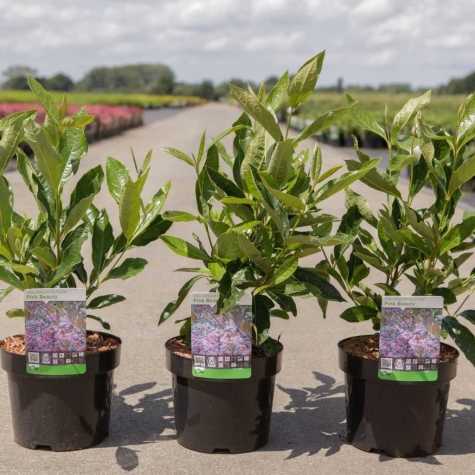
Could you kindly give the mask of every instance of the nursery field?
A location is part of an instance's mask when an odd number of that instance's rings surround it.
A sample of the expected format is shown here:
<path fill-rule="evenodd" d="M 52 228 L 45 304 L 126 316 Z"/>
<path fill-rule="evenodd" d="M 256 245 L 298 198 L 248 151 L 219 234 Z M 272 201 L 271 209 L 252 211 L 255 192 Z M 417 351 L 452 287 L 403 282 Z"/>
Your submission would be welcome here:
<path fill-rule="evenodd" d="M 171 107 L 181 107 L 197 105 L 204 103 L 204 99 L 193 96 L 152 95 L 145 94 L 113 93 L 71 92 L 73 93 L 66 93 L 69 103 L 78 105 L 95 104 L 117 106 L 130 106 L 148 109 Z M 28 103 L 35 102 L 35 98 L 30 91 L 22 91 L 0 90 L 0 103 Z M 63 96 L 65 93 L 55 93 L 59 96 Z"/>
<path fill-rule="evenodd" d="M 410 98 L 419 95 L 419 93 L 407 94 L 394 94 L 371 92 L 347 91 L 352 97 L 358 101 L 358 107 L 365 111 L 372 113 L 381 123 L 384 119 L 385 103 L 388 107 L 388 113 L 391 118 L 404 104 Z M 305 120 L 311 120 L 317 116 L 329 110 L 344 106 L 346 103 L 345 94 L 325 92 L 318 92 L 301 109 L 293 124 L 298 129 L 303 128 Z M 462 101 L 464 96 L 460 95 L 439 95 L 433 94 L 431 102 L 427 109 L 426 118 L 437 125 L 450 127 L 455 118 L 458 107 Z M 356 134 L 364 139 L 363 135 L 354 122 L 349 117 L 339 128 L 335 127 L 323 138 L 328 141 L 340 145 L 351 145 L 351 134 Z M 374 143 L 369 139 L 365 146 L 376 146 L 380 145 L 376 139 Z"/>
<path fill-rule="evenodd" d="M 110 436 L 97 447 L 81 451 L 56 453 L 45 450 L 27 450 L 15 444 L 12 435 L 7 375 L 2 370 L 0 377 L 0 473 L 11 474 L 92 474 L 138 473 L 143 474 L 285 474 L 400 475 L 472 474 L 475 463 L 475 382 L 473 368 L 464 357 L 460 358 L 457 377 L 451 383 L 442 447 L 437 454 L 424 458 L 400 459 L 361 451 L 345 442 L 345 392 L 344 375 L 338 366 L 337 343 L 340 339 L 372 331 L 368 321 L 355 325 L 337 317 L 346 303 L 330 302 L 325 321 L 315 301 L 302 298 L 299 303 L 299 316 L 288 321 L 278 318 L 274 319 L 272 332 L 284 345 L 282 372 L 277 375 L 270 441 L 259 451 L 236 455 L 216 453 L 212 455 L 186 450 L 175 441 L 172 378 L 166 368 L 164 343 L 178 333 L 178 326 L 169 321 L 158 327 L 157 320 L 165 304 L 176 297 L 176 291 L 188 277 L 174 270 L 189 263 L 168 251 L 162 241 L 136 252 L 150 263 L 132 284 L 118 279 L 105 282 L 104 292 L 128 295 L 126 301 L 114 307 L 103 308 L 101 315 L 112 324 L 111 332 L 122 338 L 122 360 L 115 373 Z M 214 137 L 238 116 L 241 111 L 229 105 L 212 103 L 199 108 L 186 109 L 166 118 L 92 145 L 81 166 L 81 173 L 105 162 L 106 157 L 111 156 L 124 161 L 132 169 L 133 165 L 129 152 L 131 146 L 138 157 L 143 157 L 151 147 L 155 153 L 144 194 L 150 197 L 160 183 L 173 182 L 166 205 L 167 209 L 194 212 L 194 174 L 192 168 L 165 155 L 164 146 L 175 147 L 191 153 L 198 149 L 202 129 L 206 129 L 209 137 Z M 25 323 L 19 318 L 5 318 L 6 309 L 23 306 L 21 292 L 13 292 L 0 305 L 2 317 L 2 336 L 23 333 Z M 31 213 L 37 208 L 18 173 L 10 173 L 8 180 L 16 192 L 16 202 L 22 212 Z M 351 156 L 350 150 L 323 145 L 323 167 L 338 165 Z M 344 195 L 338 194 L 327 199 L 327 212 L 341 217 L 344 207 Z M 359 183 L 353 189 L 364 194 L 372 206 L 379 206 L 383 195 Z M 114 201 L 104 189 L 97 197 L 97 205 L 110 211 L 117 207 Z M 184 238 L 200 228 L 192 221 L 183 223 L 173 234 Z M 189 316 L 190 302 L 189 298 L 177 315 L 177 319 Z M 466 308 L 475 308 L 475 297 L 471 297 Z M 316 264 L 317 256 L 308 256 L 309 265 Z M 428 202 L 427 193 L 422 192 L 424 203 Z M 114 220 L 117 226 L 118 214 L 111 214 Z M 473 269 L 473 259 L 467 262 Z M 100 329 L 94 323 L 90 329 Z M 197 285 L 196 290 L 206 289 Z"/>

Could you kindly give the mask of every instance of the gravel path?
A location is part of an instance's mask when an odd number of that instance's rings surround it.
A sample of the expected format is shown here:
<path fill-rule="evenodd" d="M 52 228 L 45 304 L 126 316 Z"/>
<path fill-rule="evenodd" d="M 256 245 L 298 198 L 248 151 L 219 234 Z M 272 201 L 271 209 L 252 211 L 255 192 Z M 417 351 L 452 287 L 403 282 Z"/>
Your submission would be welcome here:
<path fill-rule="evenodd" d="M 475 382 L 473 369 L 463 358 L 459 366 L 459 375 L 452 385 L 444 445 L 439 454 L 433 457 L 411 460 L 392 459 L 362 452 L 343 442 L 345 413 L 343 375 L 338 369 L 336 344 L 340 338 L 370 331 L 368 324 L 352 325 L 337 318 L 342 309 L 330 304 L 328 322 L 322 319 L 320 311 L 313 301 L 301 300 L 299 318 L 288 322 L 275 321 L 274 336 L 280 335 L 285 345 L 283 370 L 278 377 L 271 437 L 268 446 L 258 452 L 240 455 L 205 455 L 182 449 L 173 438 L 173 414 L 171 404 L 170 376 L 164 366 L 164 341 L 176 333 L 177 327 L 172 321 L 157 329 L 156 323 L 159 311 L 173 297 L 184 280 L 183 275 L 172 270 L 189 263 L 169 253 L 161 242 L 148 247 L 141 255 L 150 261 L 148 268 L 130 284 L 120 282 L 109 289 L 128 296 L 128 301 L 102 313 L 111 322 L 115 333 L 123 338 L 122 364 L 115 374 L 116 392 L 114 397 L 111 437 L 100 446 L 83 452 L 55 453 L 22 449 L 12 442 L 6 374 L 2 372 L 0 379 L 0 473 L 89 473 L 121 473 L 125 471 L 150 474 L 199 474 L 216 473 L 237 474 L 257 473 L 262 474 L 378 474 L 393 473 L 470 474 L 475 464 Z M 187 165 L 167 157 L 161 150 L 163 146 L 174 146 L 189 151 L 196 150 L 202 129 L 212 137 L 231 123 L 238 113 L 237 109 L 220 103 L 180 111 L 161 120 L 93 145 L 82 166 L 87 169 L 104 162 L 108 155 L 128 160 L 130 146 L 140 158 L 152 147 L 156 155 L 147 192 L 151 194 L 168 180 L 174 181 L 167 208 L 194 211 L 193 172 Z M 323 150 L 327 168 L 343 160 L 347 152 L 325 146 Z M 22 320 L 10 320 L 2 319 L 2 335 L 22 332 Z M 9 308 L 22 305 L 21 294 L 15 293 L 0 305 L 0 315 Z M 341 215 L 343 204 L 341 196 L 328 201 L 330 212 Z M 25 192 L 16 200 L 23 210 L 32 210 L 33 204 Z M 358 185 L 372 203 L 377 204 L 382 195 Z M 172 233 L 184 236 L 194 229 L 194 224 L 181 224 Z M 15 189 L 24 188 L 17 174 L 13 173 L 8 176 Z M 104 194 L 100 197 L 102 206 L 113 209 L 115 204 Z"/>

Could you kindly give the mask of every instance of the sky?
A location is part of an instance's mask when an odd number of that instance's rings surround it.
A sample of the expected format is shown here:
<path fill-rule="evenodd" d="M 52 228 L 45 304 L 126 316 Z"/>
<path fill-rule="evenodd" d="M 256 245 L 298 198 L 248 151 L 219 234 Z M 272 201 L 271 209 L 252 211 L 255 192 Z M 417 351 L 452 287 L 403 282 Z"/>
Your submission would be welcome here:
<path fill-rule="evenodd" d="M 27 64 L 37 69 L 40 75 L 49 75 L 60 71 L 78 79 L 93 66 L 161 62 L 172 66 L 178 80 L 194 82 L 207 78 L 217 82 L 235 77 L 259 81 L 271 75 L 278 75 L 287 69 L 292 72 L 310 56 L 323 49 L 327 50 L 326 63 L 320 82 L 325 85 L 333 84 L 341 76 L 346 84 L 371 84 L 408 82 L 415 86 L 434 86 L 475 70 L 475 0 L 128 0 L 0 0 L 0 72 L 13 64 Z"/>

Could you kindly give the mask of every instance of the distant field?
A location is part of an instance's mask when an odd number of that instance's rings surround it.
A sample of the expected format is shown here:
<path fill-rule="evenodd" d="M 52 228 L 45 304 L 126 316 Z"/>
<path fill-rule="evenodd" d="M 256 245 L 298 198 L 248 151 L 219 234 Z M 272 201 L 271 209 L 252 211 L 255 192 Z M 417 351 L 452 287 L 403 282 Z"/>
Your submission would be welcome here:
<path fill-rule="evenodd" d="M 178 107 L 198 105 L 204 103 L 204 99 L 193 96 L 177 96 L 117 93 L 102 93 L 75 92 L 66 94 L 71 104 L 83 105 L 90 104 L 132 106 L 144 108 Z M 31 92 L 27 91 L 20 91 L 0 90 L 0 103 L 36 102 L 35 98 Z M 64 95 L 64 93 L 57 93 L 58 97 Z"/>
<path fill-rule="evenodd" d="M 383 121 L 385 104 L 387 104 L 389 114 L 391 118 L 403 105 L 409 98 L 417 96 L 417 94 L 392 94 L 372 92 L 349 92 L 359 103 L 359 107 L 366 111 L 373 113 L 379 121 Z M 322 92 L 315 94 L 299 112 L 293 124 L 298 129 L 303 127 L 307 121 L 326 111 L 340 107 L 346 104 L 344 94 Z M 454 120 L 458 106 L 465 97 L 461 95 L 437 95 L 433 94 L 431 104 L 427 107 L 426 118 L 437 125 L 450 127 Z M 342 121 L 341 126 L 333 128 L 323 139 L 341 145 L 351 145 L 351 134 L 355 134 L 360 137 L 365 146 L 374 147 L 383 145 L 377 138 L 369 136 L 361 132 L 355 124 L 349 119 Z"/>

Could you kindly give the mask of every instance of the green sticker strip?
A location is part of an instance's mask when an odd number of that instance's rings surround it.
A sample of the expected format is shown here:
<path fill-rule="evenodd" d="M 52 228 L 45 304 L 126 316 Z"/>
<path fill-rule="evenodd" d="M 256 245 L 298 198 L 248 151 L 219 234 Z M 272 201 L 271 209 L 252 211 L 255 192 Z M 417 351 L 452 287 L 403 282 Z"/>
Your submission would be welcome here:
<path fill-rule="evenodd" d="M 85 374 L 87 370 L 86 364 L 78 364 L 56 365 L 35 365 L 27 364 L 27 373 L 37 375 L 55 376 L 59 376 L 76 375 Z"/>
<path fill-rule="evenodd" d="M 251 368 L 215 368 L 199 369 L 193 368 L 192 371 L 193 376 L 200 378 L 215 379 L 249 379 L 251 376 Z"/>
<path fill-rule="evenodd" d="M 420 371 L 390 371 L 378 370 L 378 378 L 384 380 L 406 382 L 432 382 L 438 380 L 438 370 Z"/>

